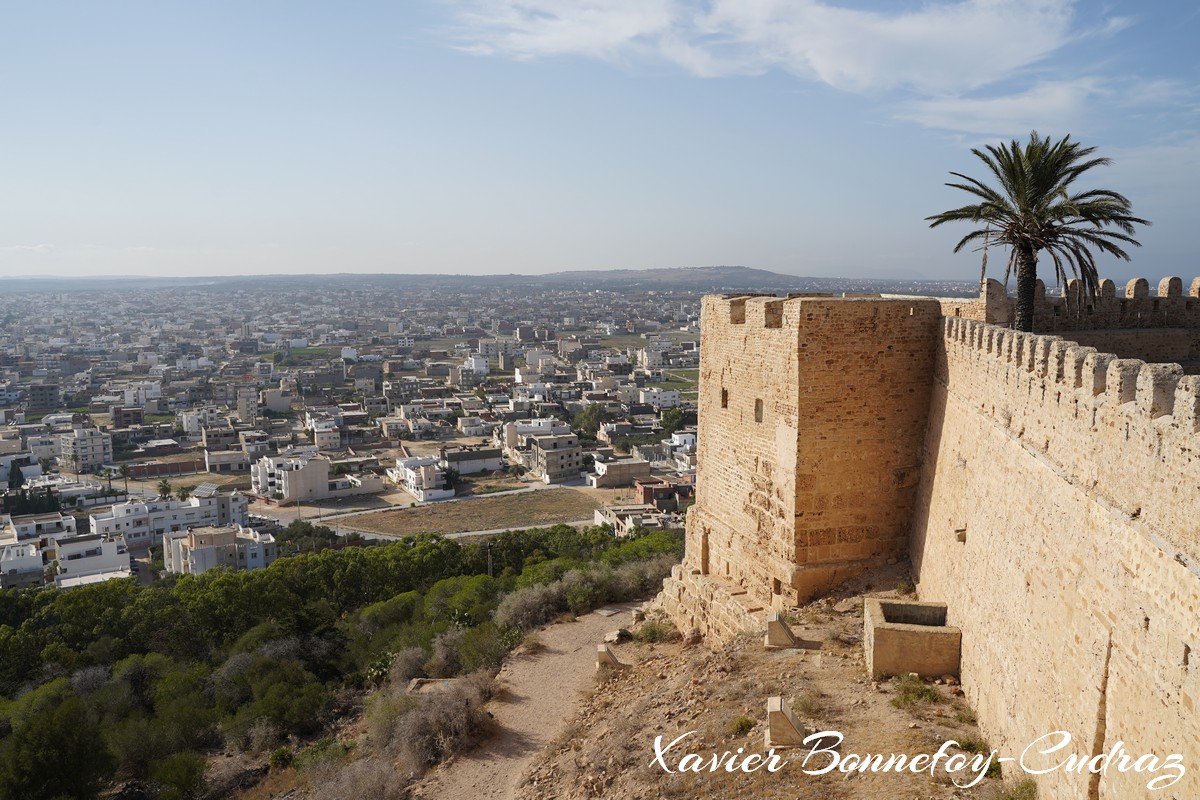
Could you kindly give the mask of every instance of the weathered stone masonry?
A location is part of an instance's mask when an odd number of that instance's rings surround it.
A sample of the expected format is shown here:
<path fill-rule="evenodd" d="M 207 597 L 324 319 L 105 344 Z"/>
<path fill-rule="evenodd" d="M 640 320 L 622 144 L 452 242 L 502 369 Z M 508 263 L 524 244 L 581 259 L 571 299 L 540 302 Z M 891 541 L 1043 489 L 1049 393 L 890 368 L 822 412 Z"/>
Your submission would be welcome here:
<path fill-rule="evenodd" d="M 923 599 L 948 603 L 948 623 L 962 629 L 962 682 L 993 745 L 1010 752 L 1053 730 L 1071 731 L 1074 751 L 1089 756 L 1122 741 L 1128 752 L 1183 753 L 1189 773 L 1159 797 L 1200 797 L 1200 491 L 1200 377 L 1195 375 L 1200 338 L 1200 280 L 1184 296 L 1180 279 L 1165 279 L 1154 297 L 1143 280 L 1130 282 L 1121 298 L 1107 281 L 1093 307 L 1039 296 L 1037 319 L 1064 336 L 1020 334 L 988 323 L 1010 319 L 1011 303 L 993 281 L 978 300 L 707 297 L 703 308 L 698 499 L 689 516 L 686 560 L 666 583 L 660 601 L 681 627 L 696 627 L 717 640 L 765 627 L 765 609 L 794 605 L 883 558 L 910 552 Z M 1146 797 L 1146 775 L 1113 771 L 1102 778 L 1056 771 L 1041 778 L 1043 797 Z"/>

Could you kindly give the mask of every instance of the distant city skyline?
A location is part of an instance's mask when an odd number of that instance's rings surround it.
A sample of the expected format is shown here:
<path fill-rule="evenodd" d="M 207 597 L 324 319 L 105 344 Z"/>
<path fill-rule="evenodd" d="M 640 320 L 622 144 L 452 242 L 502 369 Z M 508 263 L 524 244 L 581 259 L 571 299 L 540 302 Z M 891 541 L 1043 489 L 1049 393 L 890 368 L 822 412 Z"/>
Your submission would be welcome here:
<path fill-rule="evenodd" d="M 4 277 L 309 273 L 537 274 L 557 271 L 739 265 L 791 275 L 970 281 L 979 275 L 980 254 L 950 252 L 965 229 L 929 230 L 923 218 L 966 201 L 945 185 L 951 170 L 986 178 L 969 148 L 1038 131 L 1057 137 L 1067 133 L 1115 161 L 1086 183 L 1120 190 L 1154 226 L 1140 230 L 1132 264 L 1101 260 L 1100 272 L 1115 279 L 1198 274 L 1190 196 L 1200 174 L 1196 39 L 1200 10 L 1165 4 L 1047 0 L 908 2 L 786 0 L 430 0 L 426 2 L 110 4 L 0 2 L 0 27 L 8 34 L 0 54 L 0 282 Z M 1002 279 L 1005 256 L 993 250 L 989 274 Z"/>

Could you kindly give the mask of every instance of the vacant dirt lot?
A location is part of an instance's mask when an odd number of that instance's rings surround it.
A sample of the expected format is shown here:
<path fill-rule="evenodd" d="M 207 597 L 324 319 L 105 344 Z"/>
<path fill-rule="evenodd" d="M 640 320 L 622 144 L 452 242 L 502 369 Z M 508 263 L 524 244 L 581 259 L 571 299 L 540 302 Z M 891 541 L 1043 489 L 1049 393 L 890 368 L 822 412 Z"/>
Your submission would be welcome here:
<path fill-rule="evenodd" d="M 401 536 L 423 533 L 455 533 L 483 530 L 532 527 L 590 518 L 593 512 L 604 501 L 604 497 L 569 488 L 556 488 L 515 494 L 483 497 L 355 516 L 341 520 L 341 526 L 370 532 Z"/>

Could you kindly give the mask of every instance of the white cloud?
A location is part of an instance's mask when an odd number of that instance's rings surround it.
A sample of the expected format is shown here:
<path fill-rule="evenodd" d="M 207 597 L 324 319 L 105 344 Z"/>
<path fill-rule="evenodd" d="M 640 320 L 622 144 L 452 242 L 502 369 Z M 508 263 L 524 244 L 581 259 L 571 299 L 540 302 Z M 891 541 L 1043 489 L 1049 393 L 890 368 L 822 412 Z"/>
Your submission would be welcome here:
<path fill-rule="evenodd" d="M 1096 79 L 1084 78 L 1078 80 L 1040 82 L 1024 92 L 988 98 L 941 97 L 911 102 L 906 110 L 897 114 L 898 118 L 916 122 L 927 127 L 987 135 L 1023 136 L 1034 128 L 1046 134 L 1063 133 L 1081 128 L 1091 99 L 1102 92 Z"/>
<path fill-rule="evenodd" d="M 931 2 L 909 11 L 883 12 L 844 8 L 815 0 L 473 0 L 459 15 L 469 51 L 521 58 L 576 55 L 612 60 L 653 57 L 673 63 L 697 75 L 755 74 L 776 68 L 847 91 L 865 92 L 902 88 L 936 94 L 961 92 L 992 84 L 1048 56 L 1072 39 L 1072 0 L 974 0 Z"/>
<path fill-rule="evenodd" d="M 563 55 L 578 55 L 606 59 L 616 59 L 628 52 L 643 49 L 648 39 L 669 34 L 674 18 L 673 0 L 532 0 L 528 2 L 503 0 L 499 2 L 475 2 L 459 14 L 469 51 L 487 55 L 500 54 L 523 59 Z"/>
<path fill-rule="evenodd" d="M 15 245 L 0 247 L 0 252 L 19 254 L 46 254 L 55 251 L 55 246 L 51 244 L 37 244 L 35 245 Z"/>

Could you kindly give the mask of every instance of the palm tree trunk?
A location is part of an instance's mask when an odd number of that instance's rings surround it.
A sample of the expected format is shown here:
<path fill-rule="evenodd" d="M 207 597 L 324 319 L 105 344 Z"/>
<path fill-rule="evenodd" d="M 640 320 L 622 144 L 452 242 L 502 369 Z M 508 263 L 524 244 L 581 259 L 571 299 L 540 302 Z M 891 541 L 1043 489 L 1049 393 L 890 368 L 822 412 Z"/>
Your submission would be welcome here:
<path fill-rule="evenodd" d="M 1031 246 L 1018 246 L 1017 253 L 1017 291 L 1015 315 L 1015 329 L 1019 331 L 1032 332 L 1034 323 L 1034 304 L 1036 280 L 1036 254 Z"/>

